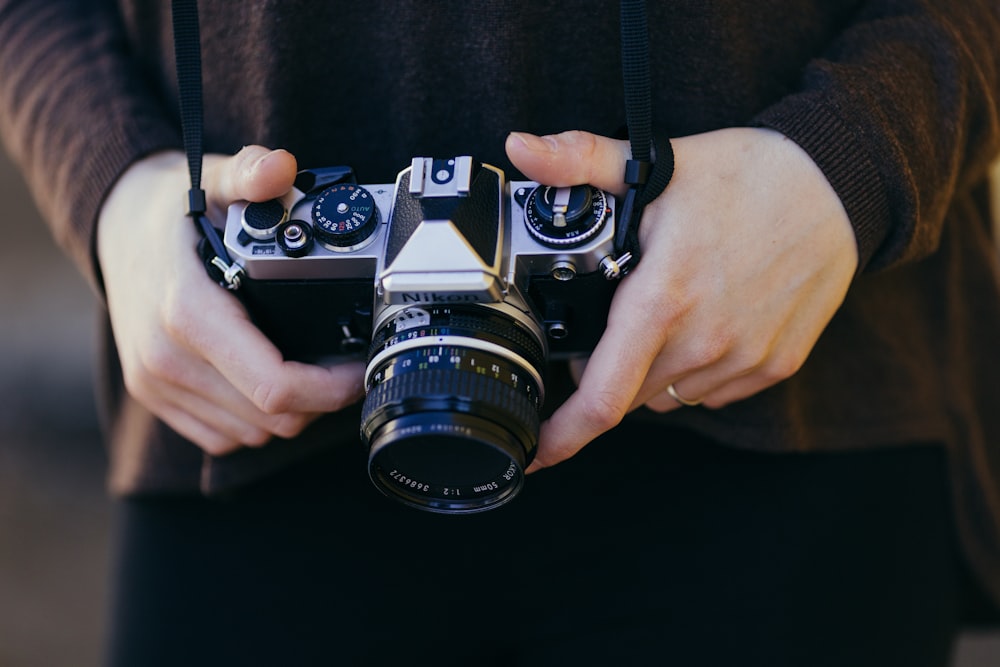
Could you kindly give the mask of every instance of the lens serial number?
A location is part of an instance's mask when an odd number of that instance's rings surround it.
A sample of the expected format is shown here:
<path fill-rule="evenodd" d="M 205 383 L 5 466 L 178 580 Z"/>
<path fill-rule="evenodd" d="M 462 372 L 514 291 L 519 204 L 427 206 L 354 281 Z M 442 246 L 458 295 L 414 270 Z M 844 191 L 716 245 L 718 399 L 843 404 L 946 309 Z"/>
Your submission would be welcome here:
<path fill-rule="evenodd" d="M 406 488 L 427 493 L 430 491 L 430 485 L 412 479 L 401 473 L 397 470 L 393 469 L 388 475 L 399 485 Z"/>

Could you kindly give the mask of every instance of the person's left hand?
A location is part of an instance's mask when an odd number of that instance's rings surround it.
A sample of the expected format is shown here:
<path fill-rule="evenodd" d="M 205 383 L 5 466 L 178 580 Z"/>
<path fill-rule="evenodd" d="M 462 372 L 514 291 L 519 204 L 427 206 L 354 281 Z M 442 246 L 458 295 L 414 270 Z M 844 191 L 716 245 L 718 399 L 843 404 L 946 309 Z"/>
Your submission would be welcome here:
<path fill-rule="evenodd" d="M 576 391 L 542 426 L 539 447 L 529 472 L 566 460 L 599 435 L 617 425 L 628 412 L 642 405 L 661 412 L 682 407 L 678 398 L 714 409 L 757 393 L 791 376 L 799 369 L 844 298 L 858 263 L 855 237 L 843 205 L 819 169 L 799 146 L 774 130 L 735 127 L 673 140 L 676 168 L 671 184 L 645 209 L 639 232 L 643 260 L 619 285 L 610 308 L 607 328 L 585 368 Z M 541 137 L 514 132 L 505 143 L 509 159 L 527 178 L 549 185 L 564 186 L 588 183 L 623 196 L 624 163 L 630 155 L 629 144 L 579 131 Z"/>

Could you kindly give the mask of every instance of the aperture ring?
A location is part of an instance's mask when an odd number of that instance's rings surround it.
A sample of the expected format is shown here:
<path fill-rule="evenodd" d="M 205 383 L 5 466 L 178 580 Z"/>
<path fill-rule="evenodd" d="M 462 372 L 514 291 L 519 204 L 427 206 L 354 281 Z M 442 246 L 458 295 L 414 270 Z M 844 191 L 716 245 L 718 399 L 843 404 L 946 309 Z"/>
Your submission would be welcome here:
<path fill-rule="evenodd" d="M 496 378 L 454 369 L 432 369 L 422 372 L 400 374 L 371 387 L 364 402 L 362 417 L 362 430 L 366 441 L 370 440 L 376 430 L 386 421 L 400 414 L 424 411 L 450 411 L 471 412 L 490 417 L 509 428 L 513 425 L 523 427 L 524 432 L 516 435 L 527 440 L 531 450 L 537 442 L 540 425 L 538 406 L 523 389 L 517 389 Z M 537 387 L 533 393 L 538 395 Z"/>
<path fill-rule="evenodd" d="M 490 341 L 523 356 L 533 368 L 541 368 L 546 361 L 543 347 L 536 337 L 508 316 L 483 306 L 427 306 L 419 309 L 427 311 L 431 319 L 430 323 L 397 331 L 391 320 L 376 330 L 369 348 L 368 358 L 373 359 L 381 352 L 403 341 L 416 336 L 464 336 L 471 339 Z"/>
<path fill-rule="evenodd" d="M 537 367 L 507 348 L 492 342 L 464 336 L 445 336 L 420 336 L 398 342 L 385 348 L 370 358 L 365 375 L 365 387 L 369 389 L 379 382 L 380 371 L 403 358 L 408 358 L 411 354 L 440 350 L 442 358 L 449 354 L 457 354 L 460 358 L 460 362 L 477 355 L 488 362 L 496 360 L 505 365 L 509 363 L 520 369 L 519 377 L 523 375 L 526 382 L 529 378 L 538 392 L 539 400 L 543 397 L 543 379 Z M 485 363 L 473 368 L 464 369 L 459 367 L 444 369 L 469 372 L 473 374 L 489 375 Z M 449 360 L 441 359 L 441 366 L 449 364 Z"/>

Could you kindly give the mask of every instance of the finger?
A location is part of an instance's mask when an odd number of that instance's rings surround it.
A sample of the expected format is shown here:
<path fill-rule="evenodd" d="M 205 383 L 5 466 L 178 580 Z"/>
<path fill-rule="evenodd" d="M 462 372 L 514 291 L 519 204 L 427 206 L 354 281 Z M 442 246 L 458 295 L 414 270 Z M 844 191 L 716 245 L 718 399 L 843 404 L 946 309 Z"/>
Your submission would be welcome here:
<path fill-rule="evenodd" d="M 228 450 L 228 442 L 256 447 L 265 444 L 275 436 L 286 438 L 294 437 L 317 417 L 316 413 L 288 410 L 271 414 L 264 412 L 236 388 L 215 368 L 198 354 L 189 350 L 171 335 L 153 335 L 126 375 L 126 383 L 130 392 L 162 418 L 171 415 L 169 423 L 208 451 Z M 181 414 L 187 414 L 190 420 L 181 419 Z"/>
<path fill-rule="evenodd" d="M 536 457 L 528 472 L 553 465 L 572 456 L 593 439 L 619 424 L 627 413 L 637 392 L 643 384 L 646 374 L 663 343 L 666 332 L 653 334 L 634 317 L 627 317 L 628 313 L 635 312 L 636 303 L 642 303 L 639 282 L 621 285 L 609 315 L 608 326 L 588 362 L 575 392 L 543 423 Z"/>
<path fill-rule="evenodd" d="M 624 176 L 625 164 L 631 155 L 628 142 L 608 138 L 581 131 L 571 131 L 539 137 L 528 133 L 514 132 L 509 135 L 506 142 L 507 155 L 516 168 L 528 178 L 547 185 L 562 186 L 589 184 L 619 195 L 625 192 Z"/>
<path fill-rule="evenodd" d="M 674 382 L 674 390 L 681 398 L 705 407 L 714 409 L 721 408 L 731 403 L 751 397 L 772 386 L 776 383 L 759 374 L 736 378 L 731 381 L 716 386 L 702 394 L 696 394 L 688 389 L 681 389 Z M 666 391 L 650 398 L 644 405 L 653 411 L 665 413 L 685 406 Z M 685 387 L 689 386 L 685 378 Z"/>
<path fill-rule="evenodd" d="M 250 320 L 242 306 L 221 291 L 204 296 L 201 307 L 195 308 L 177 295 L 166 305 L 164 319 L 173 339 L 210 364 L 242 395 L 267 416 L 288 413 L 316 413 L 336 411 L 358 400 L 364 392 L 361 383 L 363 368 L 359 362 L 329 369 L 318 366 L 285 361 L 280 352 Z M 269 150 L 260 146 L 247 146 L 233 157 L 220 157 L 206 164 L 205 184 L 213 193 L 213 199 L 226 203 L 236 199 L 263 200 L 282 195 L 293 186 L 297 166 L 294 157 L 285 150 Z"/>
<path fill-rule="evenodd" d="M 216 205 L 226 206 L 235 200 L 264 201 L 282 196 L 292 188 L 297 171 L 297 164 L 293 155 L 282 149 L 272 150 L 257 145 L 245 146 L 237 155 L 205 162 L 205 189 Z"/>
<path fill-rule="evenodd" d="M 244 321 L 238 326 L 230 326 L 224 332 L 211 325 L 206 328 L 207 338 L 199 343 L 198 347 L 207 360 L 244 396 L 265 414 L 275 415 L 287 412 L 335 412 L 353 403 L 363 396 L 363 379 L 364 365 L 360 362 L 351 362 L 329 368 L 320 366 L 284 360 L 281 354 L 259 330 L 248 321 Z"/>
<path fill-rule="evenodd" d="M 188 441 L 195 443 L 203 450 L 212 456 L 222 456 L 241 449 L 243 445 L 237 440 L 222 433 L 213 427 L 184 410 L 169 404 L 165 404 L 157 411 L 157 416 L 173 430 Z"/>
<path fill-rule="evenodd" d="M 678 398 L 712 408 L 720 408 L 730 403 L 750 397 L 794 375 L 804 362 L 811 345 L 804 347 L 785 343 L 780 333 L 769 343 L 757 348 L 758 353 L 746 352 L 751 348 L 733 349 L 709 363 L 678 372 L 674 361 L 683 355 L 663 351 L 650 371 L 644 386 L 637 395 L 632 406 L 644 404 L 651 409 L 664 412 L 684 404 Z M 781 328 L 781 334 L 793 330 L 794 326 Z M 671 396 L 669 389 L 670 385 L 677 396 Z"/>
<path fill-rule="evenodd" d="M 651 397 L 644 401 L 638 399 L 632 404 L 636 407 L 641 404 L 654 411 L 664 413 L 683 407 L 693 407 L 703 404 L 704 395 L 691 393 L 678 387 L 678 382 L 668 384 L 666 390 Z"/>
<path fill-rule="evenodd" d="M 202 426 L 212 432 L 206 440 L 198 439 L 193 441 L 206 450 L 214 451 L 221 447 L 220 442 L 236 444 L 240 446 L 259 447 L 270 441 L 274 436 L 269 430 L 257 426 L 220 406 L 188 391 L 168 386 L 160 387 L 158 404 L 161 414 L 173 413 L 187 415 L 193 424 Z"/>
<path fill-rule="evenodd" d="M 681 331 L 676 331 L 665 348 L 660 350 L 648 372 L 643 385 L 634 398 L 630 410 L 643 406 L 658 412 L 666 412 L 684 406 L 684 401 L 691 403 L 699 402 L 712 391 L 732 379 L 733 375 L 741 371 L 728 367 L 723 350 L 719 350 L 720 356 L 701 357 L 683 352 L 691 347 L 686 344 Z M 681 399 L 670 394 L 670 386 Z"/>
<path fill-rule="evenodd" d="M 285 360 L 275 345 L 253 324 L 243 306 L 224 290 L 199 292 L 199 297 L 195 303 L 183 292 L 171 293 L 162 306 L 161 319 L 170 339 L 211 365 L 238 391 L 265 414 L 273 415 L 289 412 L 307 413 L 336 411 L 357 401 L 363 394 L 362 379 L 363 363 L 351 362 L 329 368 Z"/>
<path fill-rule="evenodd" d="M 703 403 L 708 407 L 717 408 L 751 397 L 773 386 L 777 383 L 774 379 L 762 374 L 754 374 L 739 378 L 714 389 L 704 397 Z"/>
<path fill-rule="evenodd" d="M 186 351 L 178 349 L 174 354 L 176 361 L 169 370 L 158 370 L 154 376 L 156 385 L 151 389 L 158 394 L 159 400 L 168 402 L 175 407 L 188 412 L 195 418 L 212 425 L 215 430 L 245 445 L 254 446 L 263 445 L 275 436 L 289 439 L 299 434 L 317 415 L 313 413 L 288 412 L 275 415 L 265 413 L 239 392 L 213 367 L 201 360 L 195 359 Z"/>
<path fill-rule="evenodd" d="M 240 412 L 212 399 L 217 397 L 205 398 L 189 391 L 166 388 L 163 393 L 163 402 L 189 415 L 194 419 L 208 425 L 215 431 L 229 440 L 250 447 L 260 447 L 267 444 L 276 437 L 290 439 L 301 433 L 309 424 L 321 415 L 314 413 L 287 413 L 279 415 L 266 415 L 260 412 L 252 413 L 244 417 Z"/>
<path fill-rule="evenodd" d="M 630 409 L 644 406 L 657 412 L 667 412 L 682 407 L 690 407 L 692 403 L 712 407 L 708 399 L 725 386 L 754 372 L 758 366 L 748 368 L 740 365 L 733 354 L 721 354 L 702 363 L 684 364 L 685 356 L 680 350 L 684 348 L 677 339 L 672 339 L 668 349 L 661 350 L 658 357 L 650 369 L 643 386 L 637 393 Z"/>

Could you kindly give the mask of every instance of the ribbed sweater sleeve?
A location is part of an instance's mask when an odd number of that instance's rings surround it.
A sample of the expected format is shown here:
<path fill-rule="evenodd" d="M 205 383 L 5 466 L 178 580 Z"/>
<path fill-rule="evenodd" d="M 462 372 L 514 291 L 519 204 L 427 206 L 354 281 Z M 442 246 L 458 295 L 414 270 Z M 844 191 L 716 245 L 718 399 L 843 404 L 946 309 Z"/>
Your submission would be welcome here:
<path fill-rule="evenodd" d="M 855 231 L 860 255 L 860 270 L 876 270 L 925 257 L 937 247 L 948 208 L 954 194 L 983 176 L 990 160 L 1000 149 L 1000 50 L 1000 5 L 994 0 L 880 0 L 868 2 L 826 52 L 803 69 L 799 90 L 758 114 L 755 124 L 778 130 L 802 146 L 824 172 L 844 204 Z"/>
<path fill-rule="evenodd" d="M 180 145 L 173 124 L 150 93 L 141 74 L 131 60 L 114 3 L 99 0 L 83 3 L 72 0 L 0 0 L 0 133 L 12 158 L 19 164 L 45 220 L 51 225 L 55 238 L 96 288 L 100 281 L 93 250 L 96 221 L 104 196 L 122 171 L 135 160 L 158 149 Z"/>

